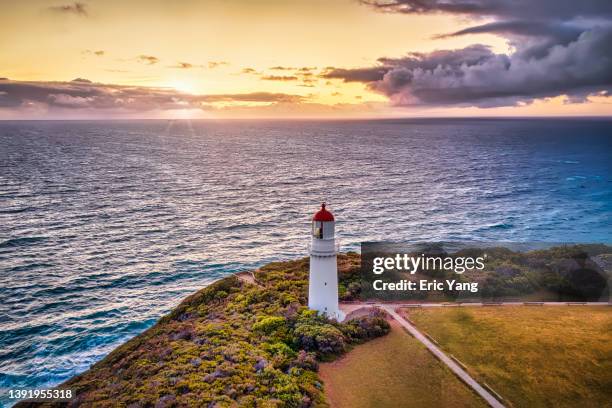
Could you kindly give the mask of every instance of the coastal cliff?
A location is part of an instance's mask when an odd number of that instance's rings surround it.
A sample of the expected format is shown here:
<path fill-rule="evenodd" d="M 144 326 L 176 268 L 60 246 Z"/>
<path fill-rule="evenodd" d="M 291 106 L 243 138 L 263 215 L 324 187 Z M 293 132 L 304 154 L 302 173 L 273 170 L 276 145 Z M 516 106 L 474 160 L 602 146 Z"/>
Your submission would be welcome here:
<path fill-rule="evenodd" d="M 332 359 L 349 349 L 352 345 L 387 333 L 390 327 L 379 311 L 341 323 L 318 316 L 306 308 L 309 260 L 305 258 L 295 261 L 270 263 L 244 278 L 230 275 L 191 295 L 149 329 L 116 349 L 88 370 L 61 385 L 76 391 L 76 398 L 68 403 L 50 403 L 42 406 L 116 406 L 139 407 L 202 406 L 302 407 L 326 405 L 322 390 L 323 386 L 317 374 L 318 362 Z M 341 284 L 354 278 L 359 269 L 359 254 L 350 253 L 337 256 Z M 17 407 L 37 406 L 41 405 L 21 401 Z"/>

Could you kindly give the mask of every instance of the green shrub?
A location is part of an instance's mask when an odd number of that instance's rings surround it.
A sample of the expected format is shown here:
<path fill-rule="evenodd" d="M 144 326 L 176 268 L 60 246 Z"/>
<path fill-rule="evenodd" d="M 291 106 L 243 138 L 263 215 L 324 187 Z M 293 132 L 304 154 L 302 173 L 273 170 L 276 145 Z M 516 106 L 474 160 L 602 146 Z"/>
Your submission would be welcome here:
<path fill-rule="evenodd" d="M 270 316 L 263 318 L 259 321 L 252 325 L 253 330 L 256 331 L 261 332 L 265 334 L 271 334 L 280 329 L 284 328 L 286 320 L 282 317 L 278 316 Z"/>
<path fill-rule="evenodd" d="M 361 341 L 385 335 L 390 331 L 390 326 L 386 319 L 385 313 L 377 309 L 372 309 L 368 315 L 358 317 L 349 321 L 342 325 L 340 327 L 344 334 L 353 341 Z"/>
<path fill-rule="evenodd" d="M 330 324 L 310 324 L 306 323 L 296 327 L 295 332 L 298 347 L 307 351 L 314 351 L 322 355 L 336 354 L 344 352 L 346 348 L 346 340 L 342 332 L 337 328 Z"/>

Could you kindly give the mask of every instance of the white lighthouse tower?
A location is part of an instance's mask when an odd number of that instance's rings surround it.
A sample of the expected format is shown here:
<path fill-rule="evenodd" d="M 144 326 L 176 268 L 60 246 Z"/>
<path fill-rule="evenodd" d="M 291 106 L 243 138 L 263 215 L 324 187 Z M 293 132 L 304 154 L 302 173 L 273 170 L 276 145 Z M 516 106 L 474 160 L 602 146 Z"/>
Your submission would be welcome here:
<path fill-rule="evenodd" d="M 339 310 L 338 303 L 338 286 L 337 257 L 335 237 L 335 221 L 331 212 L 327 211 L 325 203 L 323 203 L 320 210 L 313 215 L 312 222 L 312 227 L 310 251 L 310 262 L 308 307 L 339 321 L 343 320 L 344 314 Z"/>

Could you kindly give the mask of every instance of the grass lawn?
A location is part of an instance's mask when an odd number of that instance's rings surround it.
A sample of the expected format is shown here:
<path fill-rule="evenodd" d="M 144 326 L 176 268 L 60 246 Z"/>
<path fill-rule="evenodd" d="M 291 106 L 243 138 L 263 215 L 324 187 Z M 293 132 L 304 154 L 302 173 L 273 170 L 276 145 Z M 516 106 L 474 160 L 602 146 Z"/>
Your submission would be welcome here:
<path fill-rule="evenodd" d="M 336 362 L 321 364 L 319 373 L 325 384 L 325 394 L 332 407 L 348 407 L 352 408 L 369 407 L 383 408 L 390 407 L 486 407 L 486 404 L 427 351 L 421 344 L 409 335 L 396 323 L 392 321 L 392 330 L 388 335 L 356 347 Z"/>
<path fill-rule="evenodd" d="M 519 407 L 612 407 L 612 307 L 524 306 L 498 307 L 475 307 L 407 309 L 403 311 L 418 327 L 438 341 L 443 350 L 455 356 L 468 366 L 468 370 L 478 381 L 487 383 L 513 405 Z"/>

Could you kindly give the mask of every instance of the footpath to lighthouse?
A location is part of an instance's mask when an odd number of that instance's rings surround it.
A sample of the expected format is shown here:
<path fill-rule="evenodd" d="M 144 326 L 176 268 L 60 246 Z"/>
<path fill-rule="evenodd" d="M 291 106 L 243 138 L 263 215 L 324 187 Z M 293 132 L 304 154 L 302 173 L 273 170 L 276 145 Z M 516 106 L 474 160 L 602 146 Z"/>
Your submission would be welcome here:
<path fill-rule="evenodd" d="M 432 354 L 442 362 L 458 377 L 471 388 L 489 404 L 492 408 L 504 408 L 503 404 L 475 380 L 461 367 L 448 356 L 439 348 L 405 319 L 395 311 L 393 307 L 386 305 L 376 305 L 381 307 L 415 338 L 421 342 Z"/>

